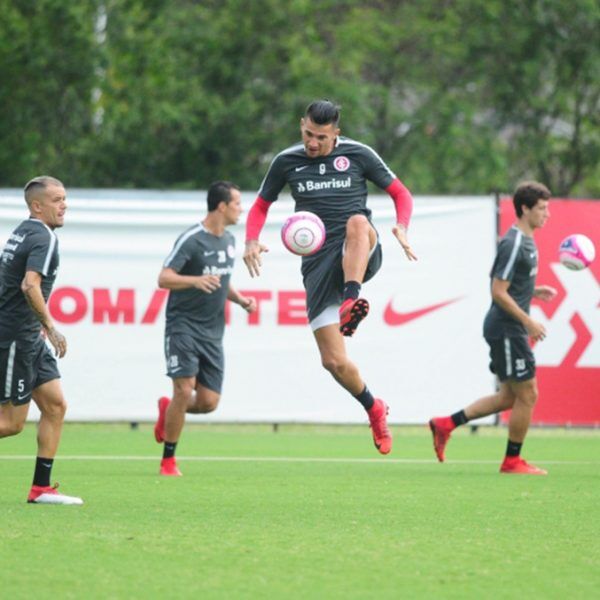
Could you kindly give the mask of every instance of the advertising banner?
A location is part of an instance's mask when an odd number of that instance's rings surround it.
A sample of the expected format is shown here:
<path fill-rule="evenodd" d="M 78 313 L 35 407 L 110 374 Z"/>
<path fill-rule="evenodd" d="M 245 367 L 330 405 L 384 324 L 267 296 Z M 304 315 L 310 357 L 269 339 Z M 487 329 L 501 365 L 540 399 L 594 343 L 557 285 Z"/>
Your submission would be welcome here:
<path fill-rule="evenodd" d="M 167 292 L 157 288 L 157 276 L 179 233 L 204 218 L 206 194 L 199 192 L 129 192 L 105 190 L 68 190 L 68 208 L 64 228 L 57 230 L 62 260 L 49 307 L 58 327 L 69 340 L 68 355 L 59 362 L 71 420 L 107 420 L 154 421 L 158 396 L 171 394 L 171 381 L 164 375 L 163 332 Z M 369 200 L 383 247 L 384 260 L 380 272 L 363 289 L 372 311 L 346 346 L 371 391 L 389 404 L 391 423 L 423 423 L 433 415 L 451 412 L 494 389 L 494 381 L 487 368 L 487 350 L 481 334 L 483 316 L 489 304 L 489 271 L 494 255 L 495 209 L 493 197 L 445 198 L 417 197 L 409 238 L 420 260 L 410 264 L 390 231 L 395 219 L 390 197 L 374 195 Z M 322 367 L 314 338 L 307 324 L 299 258 L 285 251 L 279 238 L 282 221 L 294 211 L 291 199 L 283 197 L 271 208 L 261 240 L 269 246 L 261 276 L 252 280 L 243 264 L 243 223 L 231 229 L 237 238 L 236 265 L 231 284 L 257 299 L 259 310 L 251 316 L 235 305 L 228 307 L 225 338 L 226 372 L 221 404 L 216 412 L 190 420 L 229 422 L 295 422 L 366 423 L 363 409 Z M 0 190 L 0 235 L 3 242 L 17 224 L 27 216 L 21 191 Z M 243 193 L 243 202 L 246 213 L 255 195 Z"/>
<path fill-rule="evenodd" d="M 532 317 L 545 325 L 547 332 L 546 340 L 534 345 L 539 391 L 539 399 L 534 412 L 533 423 L 549 425 L 600 425 L 600 259 L 596 259 L 589 268 L 579 271 L 572 271 L 561 265 L 558 259 L 558 249 L 561 241 L 570 234 L 579 233 L 591 238 L 598 252 L 600 241 L 600 202 L 596 201 L 556 199 L 550 202 L 550 217 L 545 226 L 536 232 L 535 239 L 539 252 L 539 270 L 536 283 L 554 286 L 559 293 L 551 303 L 534 300 L 531 311 Z M 511 198 L 503 198 L 500 203 L 501 217 L 501 234 L 505 233 L 515 220 Z"/>

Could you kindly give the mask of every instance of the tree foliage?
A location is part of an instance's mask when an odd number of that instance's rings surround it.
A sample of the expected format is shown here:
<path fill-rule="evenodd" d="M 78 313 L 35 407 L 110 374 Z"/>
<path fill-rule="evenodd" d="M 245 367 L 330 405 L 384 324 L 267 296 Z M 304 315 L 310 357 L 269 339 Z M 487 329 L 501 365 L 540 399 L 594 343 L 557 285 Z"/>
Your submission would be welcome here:
<path fill-rule="evenodd" d="M 257 188 L 272 154 L 297 140 L 299 119 L 308 101 L 325 96 L 343 104 L 342 132 L 372 145 L 415 193 L 475 193 L 512 189 L 517 180 L 528 176 L 546 181 L 555 194 L 599 195 L 600 189 L 600 7 L 596 0 L 402 0 L 288 0 L 204 0 L 0 0 L 0 185 L 19 185 L 35 174 L 49 171 L 74 186 L 205 187 L 212 179 L 229 177 L 248 189 Z"/>

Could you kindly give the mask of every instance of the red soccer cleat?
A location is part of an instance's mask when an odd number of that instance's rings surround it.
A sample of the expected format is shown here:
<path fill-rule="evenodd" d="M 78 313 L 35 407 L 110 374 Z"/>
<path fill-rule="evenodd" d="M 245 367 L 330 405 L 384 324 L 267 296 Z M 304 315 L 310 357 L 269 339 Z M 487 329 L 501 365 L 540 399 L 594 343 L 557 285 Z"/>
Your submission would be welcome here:
<path fill-rule="evenodd" d="M 519 456 L 506 456 L 500 468 L 500 473 L 511 474 L 538 475 L 547 475 L 547 471 L 539 468 L 526 462 L 526 461 Z"/>
<path fill-rule="evenodd" d="M 63 495 L 57 491 L 59 484 L 57 483 L 52 486 L 40 486 L 32 485 L 27 500 L 28 503 L 41 504 L 67 505 L 82 505 L 83 501 L 81 498 Z"/>
<path fill-rule="evenodd" d="M 392 448 L 392 437 L 387 425 L 386 417 L 389 411 L 389 407 L 380 399 L 375 399 L 373 406 L 367 412 L 369 419 L 375 446 L 381 454 L 389 454 Z"/>
<path fill-rule="evenodd" d="M 356 299 L 348 299 L 343 302 L 339 309 L 340 327 L 340 331 L 343 336 L 351 337 L 355 332 L 360 322 L 368 315 L 369 309 L 369 302 L 365 299 L 360 298 Z"/>
<path fill-rule="evenodd" d="M 429 422 L 429 426 L 432 433 L 434 449 L 439 462 L 444 462 L 445 458 L 445 448 L 453 430 L 444 425 L 444 418 L 432 418 Z"/>
<path fill-rule="evenodd" d="M 183 476 L 177 465 L 175 457 L 170 458 L 162 458 L 161 462 L 159 474 L 165 476 Z"/>
<path fill-rule="evenodd" d="M 164 428 L 166 411 L 170 403 L 170 399 L 167 397 L 161 397 L 158 401 L 158 407 L 159 415 L 156 423 L 154 427 L 154 433 L 157 444 L 164 442 Z"/>

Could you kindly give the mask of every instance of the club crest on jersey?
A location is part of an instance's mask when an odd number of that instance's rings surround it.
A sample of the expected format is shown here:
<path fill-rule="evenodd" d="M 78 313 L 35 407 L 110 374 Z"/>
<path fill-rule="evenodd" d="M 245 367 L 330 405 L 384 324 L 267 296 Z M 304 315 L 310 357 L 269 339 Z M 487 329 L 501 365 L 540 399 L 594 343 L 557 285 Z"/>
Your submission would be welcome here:
<path fill-rule="evenodd" d="M 348 158 L 344 156 L 338 156 L 340 157 L 336 157 L 333 163 L 334 168 L 338 171 L 343 172 L 348 170 L 350 166 L 350 162 Z"/>

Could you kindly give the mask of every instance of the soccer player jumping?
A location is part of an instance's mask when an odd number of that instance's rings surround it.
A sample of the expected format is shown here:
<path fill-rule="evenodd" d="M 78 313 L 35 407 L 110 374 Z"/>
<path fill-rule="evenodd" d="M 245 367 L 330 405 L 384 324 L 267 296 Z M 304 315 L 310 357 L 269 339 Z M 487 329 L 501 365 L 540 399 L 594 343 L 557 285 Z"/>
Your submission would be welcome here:
<path fill-rule="evenodd" d="M 366 145 L 339 135 L 340 108 L 327 99 L 311 102 L 300 122 L 302 141 L 280 152 L 272 161 L 248 216 L 244 260 L 251 276 L 259 276 L 262 263 L 261 254 L 269 249 L 258 241 L 271 204 L 275 201 L 284 186 L 288 184 L 298 212 L 304 210 L 317 214 L 325 225 L 327 236 L 324 245 L 316 254 L 302 258 L 302 274 L 307 296 L 308 317 L 321 357 L 322 364 L 340 385 L 354 396 L 367 411 L 375 445 L 381 454 L 391 452 L 392 440 L 386 421 L 388 406 L 380 399 L 374 398 L 361 377 L 357 367 L 347 356 L 343 336 L 351 337 L 370 309 L 368 301 L 360 296 L 361 285 L 373 277 L 381 266 L 382 254 L 377 232 L 371 222 L 371 211 L 366 207 L 368 179 L 384 190 L 394 199 L 397 217 L 393 232 L 409 260 L 417 260 L 406 238 L 412 208 L 412 195 L 372 148 Z"/>
<path fill-rule="evenodd" d="M 535 230 L 544 226 L 550 215 L 548 205 L 551 192 L 539 182 L 524 182 L 518 186 L 513 198 L 517 221 L 500 241 L 491 273 L 491 287 L 492 303 L 484 321 L 484 336 L 490 348 L 490 368 L 500 381 L 499 391 L 494 394 L 480 399 L 453 415 L 431 419 L 429 423 L 433 438 L 434 448 L 439 461 L 443 462 L 445 458 L 445 448 L 452 431 L 470 420 L 512 409 L 508 430 L 508 442 L 506 455 L 500 469 L 501 473 L 545 475 L 546 471 L 528 463 L 519 456 L 527 432 L 538 393 L 535 371 L 535 360 L 529 345 L 529 336 L 535 341 L 544 341 L 546 334 L 545 327 L 528 316 L 532 296 L 550 302 L 556 295 L 556 290 L 548 285 L 536 286 L 535 281 L 538 268 L 538 252 L 533 237 Z"/>

